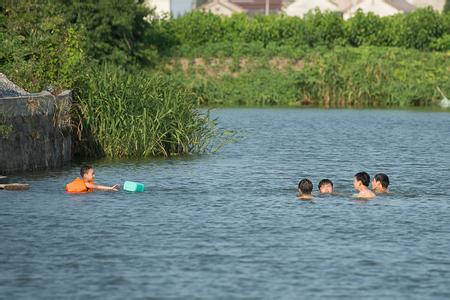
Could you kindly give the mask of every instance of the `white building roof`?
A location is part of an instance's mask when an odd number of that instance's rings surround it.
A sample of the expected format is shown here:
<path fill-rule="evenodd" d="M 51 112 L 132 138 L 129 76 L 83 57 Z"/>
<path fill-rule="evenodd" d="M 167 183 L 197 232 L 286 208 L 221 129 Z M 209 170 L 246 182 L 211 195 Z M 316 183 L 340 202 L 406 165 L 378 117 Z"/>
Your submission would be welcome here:
<path fill-rule="evenodd" d="M 318 9 L 322 11 L 341 11 L 336 4 L 329 0 L 317 0 L 313 1 L 309 0 L 296 0 L 285 8 L 285 13 L 289 16 L 297 16 L 301 17 L 308 13 L 309 11 L 313 10 Z"/>

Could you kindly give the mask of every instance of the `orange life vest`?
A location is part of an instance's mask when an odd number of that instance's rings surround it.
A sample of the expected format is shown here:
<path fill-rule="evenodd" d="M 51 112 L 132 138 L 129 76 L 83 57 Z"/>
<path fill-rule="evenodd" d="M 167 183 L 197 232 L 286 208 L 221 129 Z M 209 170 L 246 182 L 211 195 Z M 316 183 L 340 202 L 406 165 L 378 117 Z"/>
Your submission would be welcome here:
<path fill-rule="evenodd" d="M 78 193 L 91 192 L 94 190 L 87 188 L 87 187 L 83 179 L 79 178 L 77 178 L 70 183 L 66 185 L 66 191 L 70 193 Z"/>

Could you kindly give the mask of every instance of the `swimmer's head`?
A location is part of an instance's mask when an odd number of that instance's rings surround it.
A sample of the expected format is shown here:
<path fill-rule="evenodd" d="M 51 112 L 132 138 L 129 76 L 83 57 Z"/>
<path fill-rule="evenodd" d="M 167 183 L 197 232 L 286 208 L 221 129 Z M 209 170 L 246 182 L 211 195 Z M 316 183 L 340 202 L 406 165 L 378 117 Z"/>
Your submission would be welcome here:
<path fill-rule="evenodd" d="M 387 192 L 389 184 L 389 179 L 387 175 L 383 173 L 379 173 L 375 175 L 372 181 L 372 187 L 374 191 L 381 192 Z"/>
<path fill-rule="evenodd" d="M 332 193 L 333 191 L 333 184 L 331 180 L 327 179 L 323 179 L 319 182 L 318 186 L 320 193 Z"/>
<path fill-rule="evenodd" d="M 93 181 L 95 177 L 95 173 L 93 167 L 89 165 L 86 165 L 82 167 L 80 171 L 80 174 L 83 179 L 87 181 Z"/>
<path fill-rule="evenodd" d="M 302 195 L 311 195 L 313 189 L 313 185 L 311 181 L 308 179 L 303 179 L 299 181 L 298 188 Z"/>
<path fill-rule="evenodd" d="M 354 187 L 356 190 L 360 190 L 362 186 L 366 187 L 367 188 L 369 186 L 370 182 L 370 177 L 368 173 L 364 172 L 360 172 L 356 174 L 355 173 L 354 180 L 354 184 L 353 182 Z"/>

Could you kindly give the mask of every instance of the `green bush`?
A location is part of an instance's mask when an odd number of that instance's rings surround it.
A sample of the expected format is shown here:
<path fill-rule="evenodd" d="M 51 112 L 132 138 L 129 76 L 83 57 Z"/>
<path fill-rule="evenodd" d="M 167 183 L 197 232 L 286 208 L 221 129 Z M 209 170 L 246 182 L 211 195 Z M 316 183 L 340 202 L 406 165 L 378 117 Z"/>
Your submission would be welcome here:
<path fill-rule="evenodd" d="M 445 32 L 449 33 L 449 19 L 448 14 L 441 14 L 429 8 L 424 8 L 405 15 L 401 14 L 385 17 L 380 17 L 370 13 L 366 14 L 359 10 L 350 20 L 344 21 L 338 14 L 331 12 L 322 12 L 318 10 L 309 13 L 303 18 L 283 16 L 284 15 L 258 16 L 251 17 L 242 14 L 238 14 L 227 17 L 216 16 L 210 13 L 193 12 L 175 20 L 168 21 L 167 28 L 176 36 L 179 47 L 187 49 L 188 47 L 195 48 L 214 43 L 232 43 L 245 44 L 261 43 L 265 48 L 269 45 L 297 47 L 326 47 L 343 46 L 348 44 L 355 47 L 371 45 L 376 46 L 412 48 L 426 51 L 432 49 L 431 44 L 436 40 L 441 38 Z"/>
<path fill-rule="evenodd" d="M 430 7 L 423 9 L 419 9 L 412 13 L 406 15 L 404 19 L 403 46 L 409 48 L 413 48 L 421 50 L 429 50 L 432 42 L 436 39 L 440 38 L 443 34 L 445 29 L 444 25 L 444 21 L 441 15 L 435 11 Z"/>
<path fill-rule="evenodd" d="M 383 45 L 381 38 L 384 32 L 384 27 L 387 22 L 383 22 L 380 17 L 372 13 L 364 14 L 362 10 L 358 10 L 345 24 L 346 32 L 347 39 L 350 45 L 357 47 L 364 45 Z"/>
<path fill-rule="evenodd" d="M 395 14 L 397 15 L 388 16 L 381 18 L 383 26 L 382 27 L 382 31 L 377 34 L 378 42 L 375 44 L 378 45 L 388 47 L 404 47 L 403 40 L 403 34 L 405 30 L 405 26 L 404 17 L 406 17 L 402 14 Z"/>
<path fill-rule="evenodd" d="M 441 51 L 450 51 L 450 34 L 445 33 L 442 37 L 436 39 L 431 43 L 430 47 L 432 50 Z"/>
<path fill-rule="evenodd" d="M 88 56 L 98 61 L 103 62 L 107 61 L 125 65 L 131 63 L 139 63 L 146 64 L 153 63 L 157 55 L 157 47 L 149 43 L 149 32 L 152 28 L 151 24 L 144 19 L 151 14 L 151 10 L 139 3 L 142 1 L 128 0 L 115 1 L 109 0 L 74 0 L 69 2 L 61 0 L 57 0 L 58 4 L 64 8 L 64 16 L 69 23 L 81 25 L 86 29 L 87 41 L 85 48 Z"/>
<path fill-rule="evenodd" d="M 306 30 L 305 23 L 304 19 L 291 17 L 282 16 L 275 18 L 275 24 L 274 24 L 279 32 L 280 37 L 279 42 L 273 41 L 271 42 L 272 46 L 274 44 L 280 45 L 282 47 L 307 47 L 307 37 L 308 33 Z"/>
<path fill-rule="evenodd" d="M 155 41 L 161 44 L 166 44 L 160 33 L 158 41 L 158 26 L 143 20 L 151 11 L 133 0 L 120 1 L 104 0 L 90 0 L 86 1 L 76 0 L 68 2 L 63 0 L 37 0 L 33 1 L 9 1 L 2 3 L 0 34 L 2 41 L 0 48 L 0 62 L 3 70 L 10 78 L 31 91 L 39 91 L 49 85 L 54 85 L 57 89 L 72 88 L 79 79 L 88 63 L 103 62 L 107 61 L 125 65 L 137 64 L 146 65 L 156 62 L 159 56 Z"/>
<path fill-rule="evenodd" d="M 3 71 L 9 78 L 30 91 L 39 91 L 50 85 L 60 88 L 70 88 L 80 78 L 81 70 L 86 65 L 86 59 L 82 47 L 83 41 L 83 29 L 71 24 L 66 23 L 59 6 L 50 1 L 37 1 L 35 2 L 18 2 L 11 6 L 4 8 L 2 16 L 2 26 L 0 26 L 0 35 L 2 42 L 0 46 L 0 63 Z"/>
<path fill-rule="evenodd" d="M 443 14 L 442 17 L 444 29 L 445 33 L 450 34 L 450 12 Z"/>
<path fill-rule="evenodd" d="M 173 27 L 173 31 L 177 39 L 182 44 L 197 46 L 209 42 L 218 42 L 223 40 L 223 26 L 221 17 L 211 13 L 193 12 L 182 17 L 175 19 L 170 23 Z"/>
<path fill-rule="evenodd" d="M 345 39 L 344 27 L 344 23 L 341 17 L 337 14 L 333 12 L 327 12 L 323 13 L 319 10 L 315 10 L 317 11 L 308 13 L 305 17 L 305 28 L 307 44 L 311 47 L 320 46 L 325 46 L 332 47 L 336 42 Z"/>

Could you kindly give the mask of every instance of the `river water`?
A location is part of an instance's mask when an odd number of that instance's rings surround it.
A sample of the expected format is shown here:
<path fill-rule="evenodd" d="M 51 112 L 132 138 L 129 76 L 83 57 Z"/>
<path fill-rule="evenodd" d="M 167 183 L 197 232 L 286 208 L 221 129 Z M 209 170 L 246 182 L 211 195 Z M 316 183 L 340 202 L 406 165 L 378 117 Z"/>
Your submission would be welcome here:
<path fill-rule="evenodd" d="M 83 195 L 69 195 L 64 192 L 64 185 L 78 175 L 78 165 L 61 170 L 18 177 L 32 185 L 28 192 L 0 192 L 0 299 L 232 299 L 364 298 L 373 299 L 449 299 L 450 292 L 450 115 L 446 113 L 370 110 L 259 109 L 217 109 L 212 114 L 218 117 L 222 127 L 239 131 L 240 141 L 225 146 L 218 154 L 163 160 L 107 162 L 95 162 L 98 183 L 111 184 L 132 180 L 144 183 L 147 190 L 142 194 L 99 192 Z M 363 169 L 372 175 L 382 171 L 391 177 L 391 193 L 366 203 L 351 198 L 353 175 Z M 299 178 L 311 178 L 316 194 L 318 181 L 326 177 L 333 180 L 337 194 L 326 197 L 317 196 L 310 202 L 296 200 L 296 188 Z"/>

